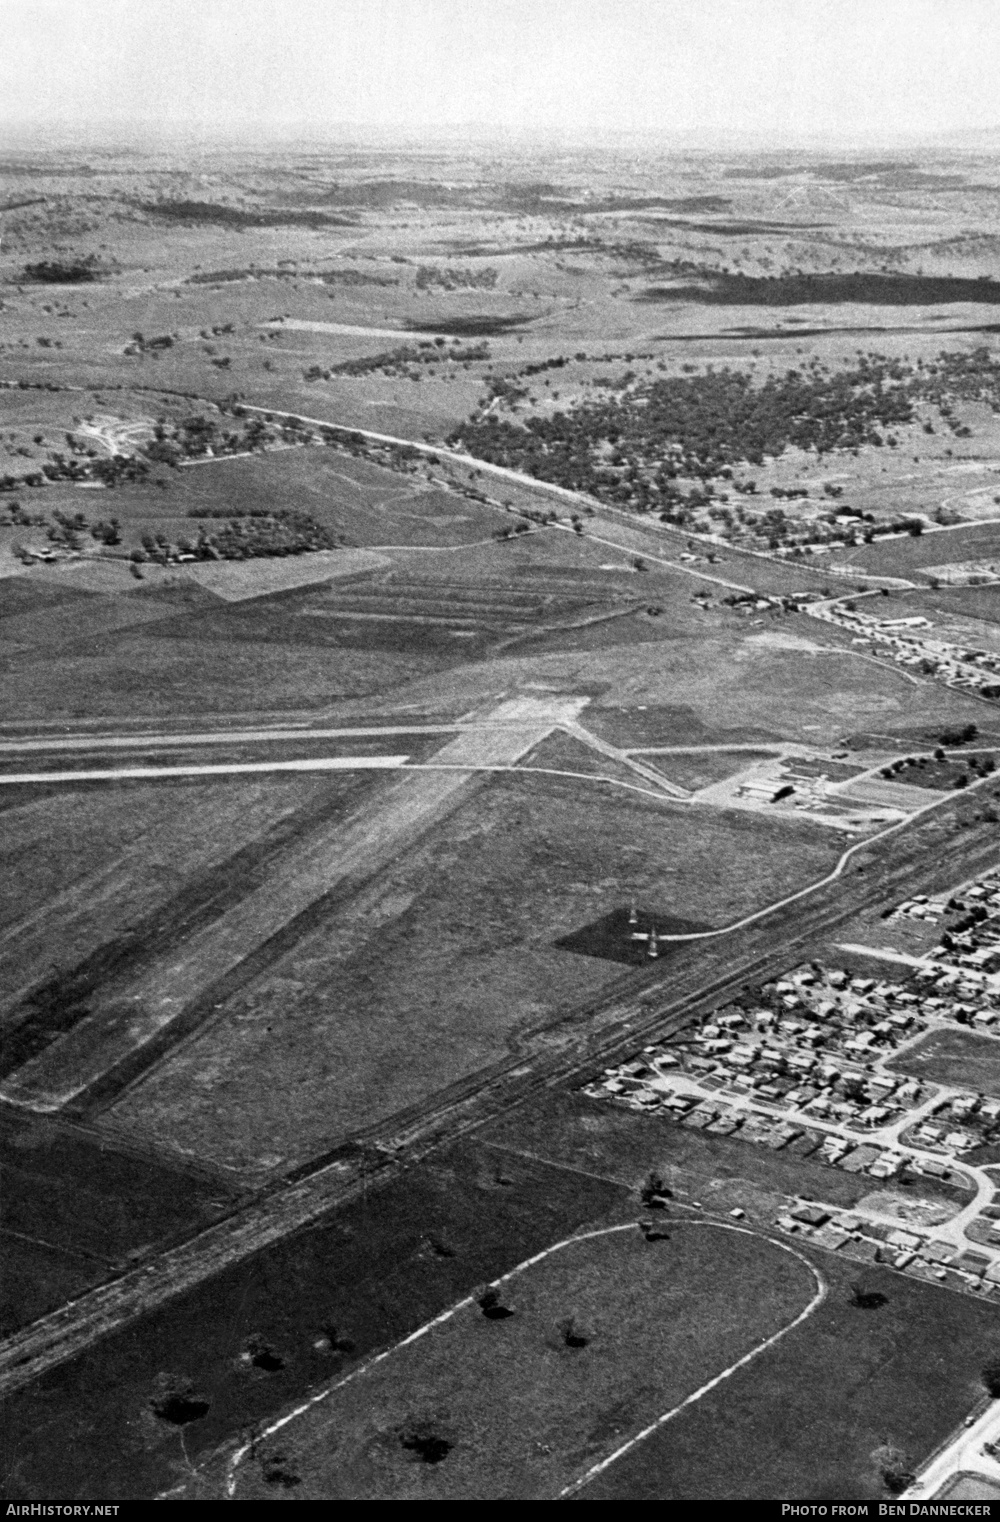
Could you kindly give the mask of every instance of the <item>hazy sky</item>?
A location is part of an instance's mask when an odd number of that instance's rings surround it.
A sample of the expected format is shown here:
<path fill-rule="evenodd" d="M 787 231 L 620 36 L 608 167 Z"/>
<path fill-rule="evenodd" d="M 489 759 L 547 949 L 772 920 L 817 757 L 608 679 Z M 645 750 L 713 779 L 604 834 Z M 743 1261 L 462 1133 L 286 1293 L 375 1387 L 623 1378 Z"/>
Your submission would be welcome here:
<path fill-rule="evenodd" d="M 201 129 L 338 124 L 422 129 L 476 122 L 505 133 L 524 129 L 584 136 L 609 129 L 716 137 L 725 134 L 834 135 L 845 140 L 1000 125 L 1000 0 L 0 0 L 0 122 L 23 123 L 165 120 Z"/>

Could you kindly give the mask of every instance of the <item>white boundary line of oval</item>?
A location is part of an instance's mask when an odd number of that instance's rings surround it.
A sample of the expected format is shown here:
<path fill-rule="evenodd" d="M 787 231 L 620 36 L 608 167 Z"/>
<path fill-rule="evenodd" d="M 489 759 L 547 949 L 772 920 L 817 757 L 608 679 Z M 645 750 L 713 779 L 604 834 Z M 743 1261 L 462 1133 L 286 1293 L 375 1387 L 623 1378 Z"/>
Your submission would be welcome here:
<path fill-rule="evenodd" d="M 826 1299 L 828 1286 L 814 1263 L 787 1243 L 747 1228 L 723 1222 L 674 1220 L 671 1225 L 714 1228 L 760 1238 L 796 1258 L 810 1271 L 817 1285 L 817 1291 L 807 1306 L 791 1321 L 641 1431 L 562 1490 L 557 1498 L 563 1499 L 577 1492 L 684 1410 L 772 1346 L 811 1316 Z M 225 1494 L 227 1499 L 235 1499 L 239 1465 L 255 1447 L 350 1383 L 354 1382 L 401 1349 L 415 1342 L 474 1303 L 474 1296 L 467 1296 L 388 1349 L 380 1353 L 335 1383 L 314 1395 L 241 1445 L 231 1457 L 226 1472 Z M 639 1230 L 638 1222 L 634 1221 L 572 1235 L 542 1250 L 490 1283 L 494 1287 L 503 1284 L 557 1252 L 578 1243 L 619 1232 Z"/>

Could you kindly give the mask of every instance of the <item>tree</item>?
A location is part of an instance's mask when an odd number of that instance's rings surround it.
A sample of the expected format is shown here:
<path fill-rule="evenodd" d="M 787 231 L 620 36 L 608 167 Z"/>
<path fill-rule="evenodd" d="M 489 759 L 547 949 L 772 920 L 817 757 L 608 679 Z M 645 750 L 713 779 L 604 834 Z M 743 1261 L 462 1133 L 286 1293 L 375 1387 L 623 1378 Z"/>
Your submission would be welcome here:
<path fill-rule="evenodd" d="M 645 1182 L 640 1192 L 641 1201 L 648 1206 L 655 1200 L 661 1203 L 664 1199 L 672 1197 L 672 1193 L 661 1176 L 654 1170 L 648 1174 Z"/>
<path fill-rule="evenodd" d="M 557 1323 L 557 1329 L 565 1346 L 574 1349 L 584 1348 L 592 1338 L 589 1330 L 581 1325 L 577 1318 L 571 1315 Z"/>
<path fill-rule="evenodd" d="M 901 1494 L 913 1483 L 914 1477 L 909 1468 L 909 1462 L 905 1453 L 889 1442 L 873 1451 L 872 1457 L 885 1487 L 893 1495 Z"/>
<path fill-rule="evenodd" d="M 475 1297 L 485 1319 L 498 1320 L 509 1318 L 515 1314 L 513 1310 L 503 1304 L 500 1290 L 494 1286 L 489 1286 Z"/>
<path fill-rule="evenodd" d="M 91 528 L 92 537 L 99 542 L 109 546 L 117 545 L 121 542 L 120 521 L 113 517 L 110 521 L 98 520 Z"/>
<path fill-rule="evenodd" d="M 879 1309 L 887 1303 L 887 1296 L 880 1291 L 871 1289 L 858 1280 L 851 1283 L 851 1295 L 850 1304 L 856 1308 L 866 1310 Z"/>

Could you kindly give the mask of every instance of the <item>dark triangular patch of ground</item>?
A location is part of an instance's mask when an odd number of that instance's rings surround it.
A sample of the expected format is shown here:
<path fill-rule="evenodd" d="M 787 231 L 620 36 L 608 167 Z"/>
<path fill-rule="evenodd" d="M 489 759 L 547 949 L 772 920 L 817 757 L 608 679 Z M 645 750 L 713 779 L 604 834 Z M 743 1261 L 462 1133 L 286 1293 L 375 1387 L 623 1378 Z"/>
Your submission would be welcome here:
<path fill-rule="evenodd" d="M 683 943 L 657 942 L 657 957 L 650 957 L 651 933 L 655 929 L 657 937 L 698 933 L 715 928 L 706 923 L 688 920 L 665 911 L 651 913 L 644 909 L 637 909 L 635 923 L 631 922 L 629 908 L 619 908 L 556 941 L 555 946 L 572 952 L 636 966 L 654 966 Z"/>

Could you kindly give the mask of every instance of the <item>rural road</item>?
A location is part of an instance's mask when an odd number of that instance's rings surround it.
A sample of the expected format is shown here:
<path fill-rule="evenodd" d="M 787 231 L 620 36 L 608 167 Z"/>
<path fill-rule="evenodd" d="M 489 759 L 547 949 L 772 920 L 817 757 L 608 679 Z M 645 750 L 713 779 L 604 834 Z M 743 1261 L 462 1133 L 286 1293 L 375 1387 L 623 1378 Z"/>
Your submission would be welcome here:
<path fill-rule="evenodd" d="M 961 1473 L 981 1477 L 990 1483 L 994 1494 L 1000 1493 L 1000 1462 L 985 1451 L 986 1444 L 995 1445 L 1000 1443 L 1000 1401 L 994 1399 L 983 1414 L 971 1426 L 960 1428 L 952 1441 L 935 1455 L 910 1486 L 898 1497 L 901 1503 L 924 1501 L 937 1496 L 948 1481 Z"/>

